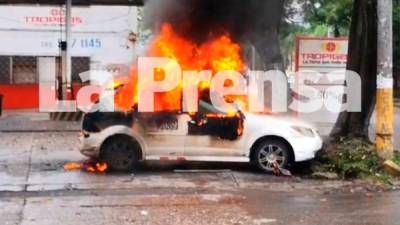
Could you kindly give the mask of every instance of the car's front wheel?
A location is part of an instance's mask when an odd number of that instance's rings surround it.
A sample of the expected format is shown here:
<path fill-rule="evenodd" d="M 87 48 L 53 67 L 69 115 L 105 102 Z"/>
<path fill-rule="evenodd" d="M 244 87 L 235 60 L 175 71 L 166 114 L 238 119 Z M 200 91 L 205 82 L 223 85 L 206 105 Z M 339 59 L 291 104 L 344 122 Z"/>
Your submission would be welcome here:
<path fill-rule="evenodd" d="M 276 167 L 288 169 L 289 166 L 292 162 L 292 158 L 291 149 L 289 145 L 285 142 L 278 139 L 266 139 L 257 144 L 255 147 L 252 160 L 255 165 L 260 169 L 265 172 L 273 172 Z"/>
<path fill-rule="evenodd" d="M 122 135 L 116 135 L 106 140 L 103 144 L 100 150 L 100 160 L 108 165 L 108 168 L 112 171 L 127 172 L 132 171 L 134 167 L 138 161 L 139 155 L 139 147 L 138 143 L 128 136 Z"/>

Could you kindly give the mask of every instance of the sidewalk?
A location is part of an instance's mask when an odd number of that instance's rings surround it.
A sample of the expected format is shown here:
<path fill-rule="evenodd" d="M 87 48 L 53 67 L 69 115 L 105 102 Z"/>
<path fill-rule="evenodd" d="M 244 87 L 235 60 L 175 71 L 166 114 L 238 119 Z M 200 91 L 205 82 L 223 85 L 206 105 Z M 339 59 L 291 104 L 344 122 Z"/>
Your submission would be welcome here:
<path fill-rule="evenodd" d="M 33 109 L 28 110 L 5 110 L 0 118 L 0 132 L 44 132 L 71 131 L 71 132 L 80 130 L 80 122 L 60 121 L 51 121 L 48 113 L 41 113 Z"/>

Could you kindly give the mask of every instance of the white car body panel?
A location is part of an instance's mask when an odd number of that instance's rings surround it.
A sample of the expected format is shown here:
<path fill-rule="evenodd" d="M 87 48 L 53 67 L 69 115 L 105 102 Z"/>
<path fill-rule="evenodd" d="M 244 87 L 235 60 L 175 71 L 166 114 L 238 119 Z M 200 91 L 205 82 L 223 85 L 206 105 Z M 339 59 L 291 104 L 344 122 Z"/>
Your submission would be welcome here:
<path fill-rule="evenodd" d="M 98 133 L 90 133 L 88 138 L 82 138 L 83 146 L 81 150 L 82 154 L 91 157 L 98 157 L 101 144 L 109 137 L 118 134 L 124 134 L 132 137 L 139 143 L 143 155 L 142 160 L 178 160 L 201 161 L 250 162 L 251 147 L 261 138 L 266 137 L 278 137 L 287 141 L 292 148 L 294 155 L 294 160 L 297 162 L 309 160 L 315 157 L 316 152 L 322 148 L 322 140 L 313 126 L 297 119 L 268 115 L 245 114 L 244 129 L 244 133 L 235 140 L 221 140 L 219 137 L 207 135 L 188 135 L 188 123 L 192 119 L 186 114 L 178 115 L 177 129 L 171 130 L 166 129 L 150 130 L 146 133 L 137 125 L 130 127 L 118 125 L 109 127 Z M 290 127 L 299 126 L 312 129 L 314 133 L 314 137 L 309 137 L 298 134 Z"/>
<path fill-rule="evenodd" d="M 157 160 L 164 161 L 196 161 L 215 162 L 250 162 L 250 159 L 247 157 L 238 157 L 218 156 L 192 156 L 176 157 L 156 156 L 149 156 L 145 158 L 147 159 L 145 160 L 150 160 L 159 161 Z"/>
<path fill-rule="evenodd" d="M 321 149 L 323 143 L 322 139 L 319 135 L 316 128 L 310 124 L 300 120 L 289 117 L 270 116 L 250 114 L 247 114 L 246 117 L 247 130 L 246 128 L 244 136 L 247 136 L 247 140 L 245 145 L 243 149 L 246 151 L 246 156 L 249 156 L 250 152 L 246 150 L 251 148 L 257 140 L 263 137 L 270 136 L 274 136 L 282 138 L 286 140 L 292 147 L 296 162 L 305 161 L 314 158 L 316 152 Z M 315 135 L 314 137 L 308 137 L 297 134 L 290 128 L 293 126 L 298 126 L 310 128 L 314 131 Z"/>

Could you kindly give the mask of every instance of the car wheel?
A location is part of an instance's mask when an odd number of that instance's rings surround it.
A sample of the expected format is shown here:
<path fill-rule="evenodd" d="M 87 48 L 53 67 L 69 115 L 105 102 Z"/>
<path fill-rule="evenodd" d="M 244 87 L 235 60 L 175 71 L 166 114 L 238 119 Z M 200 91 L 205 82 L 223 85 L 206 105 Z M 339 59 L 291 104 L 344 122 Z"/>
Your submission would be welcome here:
<path fill-rule="evenodd" d="M 285 142 L 278 140 L 270 139 L 272 140 L 265 140 L 258 144 L 254 152 L 252 162 L 260 169 L 265 172 L 273 172 L 275 167 L 283 168 L 287 169 L 292 162 L 292 156 L 290 148 Z"/>
<path fill-rule="evenodd" d="M 108 165 L 108 166 L 111 171 L 116 171 L 123 172 L 132 171 L 134 167 L 138 161 L 139 151 L 139 146 L 133 139 L 127 136 L 120 135 L 109 138 L 102 146 L 100 152 L 100 160 Z"/>

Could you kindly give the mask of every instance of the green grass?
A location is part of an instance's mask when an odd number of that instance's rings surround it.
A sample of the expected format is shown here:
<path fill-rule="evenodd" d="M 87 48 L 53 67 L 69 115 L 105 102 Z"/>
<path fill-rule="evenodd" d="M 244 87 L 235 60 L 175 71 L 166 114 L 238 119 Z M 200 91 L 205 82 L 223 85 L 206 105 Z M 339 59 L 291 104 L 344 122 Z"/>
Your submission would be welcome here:
<path fill-rule="evenodd" d="M 393 89 L 394 93 L 394 97 L 396 98 L 400 98 L 400 92 L 399 88 L 395 88 Z M 399 74 L 400 76 L 400 71 Z"/>
<path fill-rule="evenodd" d="M 383 170 L 383 160 L 379 158 L 374 148 L 374 145 L 363 139 L 347 137 L 348 138 L 343 138 L 337 143 L 333 144 L 322 158 L 322 163 L 319 168 L 323 171 L 335 172 L 343 179 L 369 179 L 381 181 L 383 184 L 391 185 L 394 178 Z M 400 165 L 400 154 L 396 153 L 394 159 L 395 162 Z"/>
<path fill-rule="evenodd" d="M 400 153 L 399 152 L 395 152 L 393 161 L 398 165 L 400 166 Z"/>

